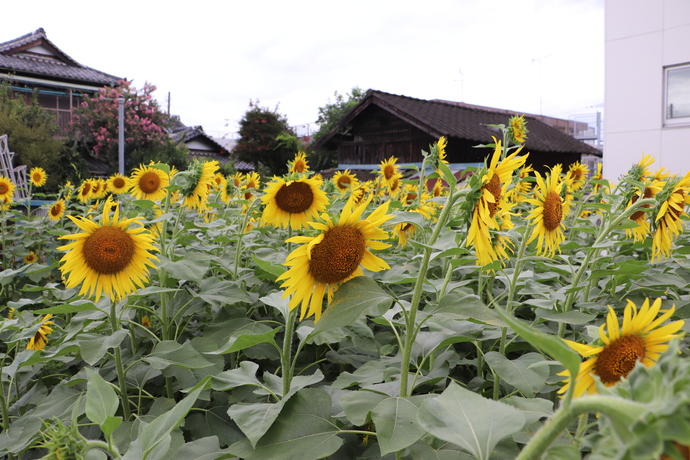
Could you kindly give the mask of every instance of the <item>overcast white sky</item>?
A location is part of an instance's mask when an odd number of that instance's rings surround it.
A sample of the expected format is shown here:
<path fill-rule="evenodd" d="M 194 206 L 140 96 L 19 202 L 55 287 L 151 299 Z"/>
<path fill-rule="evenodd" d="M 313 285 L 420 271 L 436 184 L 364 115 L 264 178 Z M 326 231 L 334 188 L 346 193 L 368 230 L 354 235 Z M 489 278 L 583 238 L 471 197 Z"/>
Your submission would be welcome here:
<path fill-rule="evenodd" d="M 81 64 L 130 80 L 140 89 L 147 80 L 157 86 L 156 97 L 166 109 L 167 92 L 171 93 L 171 109 L 186 125 L 201 125 L 212 135 L 235 132 L 252 99 L 286 116 L 291 126 L 315 122 L 320 107 L 333 100 L 333 92 L 348 93 L 354 86 L 424 99 L 445 99 L 523 112 L 567 118 L 575 114 L 594 113 L 604 97 L 604 0 L 349 0 L 345 2 L 317 0 L 188 1 L 122 0 L 105 4 L 91 0 L 42 0 L 30 2 L 4 2 L 0 43 L 43 27 L 52 43 Z"/>

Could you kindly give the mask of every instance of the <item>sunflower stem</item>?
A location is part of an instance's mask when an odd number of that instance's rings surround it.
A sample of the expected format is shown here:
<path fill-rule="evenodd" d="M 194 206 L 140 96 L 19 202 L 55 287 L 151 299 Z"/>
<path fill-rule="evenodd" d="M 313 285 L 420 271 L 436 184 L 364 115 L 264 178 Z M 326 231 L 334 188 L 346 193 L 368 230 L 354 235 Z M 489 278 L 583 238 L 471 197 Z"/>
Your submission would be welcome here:
<path fill-rule="evenodd" d="M 117 459 L 122 458 L 118 450 L 113 446 L 111 442 L 107 443 L 99 440 L 88 440 L 85 444 L 85 452 L 94 449 L 98 449 L 109 454 L 112 458 Z"/>
<path fill-rule="evenodd" d="M 451 187 L 448 198 L 436 224 L 424 252 L 417 279 L 416 279 L 409 311 L 406 317 L 406 329 L 404 345 L 402 352 L 401 368 L 400 391 L 401 398 L 409 396 L 408 382 L 411 351 L 417 334 L 416 323 L 416 317 L 417 311 L 423 290 L 423 286 L 431 255 L 432 248 L 449 218 L 451 211 L 455 202 L 454 189 Z"/>
<path fill-rule="evenodd" d="M 282 378 L 282 396 L 284 399 L 290 390 L 292 377 L 293 377 L 293 370 L 291 353 L 292 349 L 292 344 L 297 313 L 297 308 L 295 308 L 290 310 L 286 318 L 285 331 L 281 356 Z"/>
<path fill-rule="evenodd" d="M 125 421 L 129 421 L 131 417 L 128 396 L 128 391 L 126 381 L 126 377 L 123 365 L 120 347 L 114 347 L 117 374 L 121 399 L 123 410 L 123 416 Z M 116 313 L 116 303 L 111 300 L 110 305 L 110 321 L 113 334 L 120 329 L 120 323 Z"/>
<path fill-rule="evenodd" d="M 537 460 L 541 458 L 558 435 L 570 425 L 580 415 L 591 413 L 599 413 L 621 424 L 629 426 L 637 420 L 647 410 L 644 404 L 605 395 L 588 395 L 575 400 L 568 406 L 561 406 L 554 414 L 537 432 L 527 444 L 516 458 L 516 460 Z"/>
<path fill-rule="evenodd" d="M 639 208 L 647 204 L 652 204 L 656 201 L 651 198 L 639 200 L 628 207 L 622 212 L 613 214 L 618 214 L 616 218 L 609 222 L 606 226 L 602 226 L 592 246 L 587 250 L 583 261 L 575 275 L 571 284 L 572 288 L 565 299 L 562 312 L 566 313 L 569 312 L 573 304 L 576 293 L 575 289 L 579 286 L 580 280 L 589 266 L 590 261 L 594 255 L 598 253 L 600 249 L 598 247 L 604 240 L 619 224 L 630 216 Z M 558 336 L 563 338 L 565 334 L 565 329 L 566 323 L 560 322 L 558 326 Z"/>

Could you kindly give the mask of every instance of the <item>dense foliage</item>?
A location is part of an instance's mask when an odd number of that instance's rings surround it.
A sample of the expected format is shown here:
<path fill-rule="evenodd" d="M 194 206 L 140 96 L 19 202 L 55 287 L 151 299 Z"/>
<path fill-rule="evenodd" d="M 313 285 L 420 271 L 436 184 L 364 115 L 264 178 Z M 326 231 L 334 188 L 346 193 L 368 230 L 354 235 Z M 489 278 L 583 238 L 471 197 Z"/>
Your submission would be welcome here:
<path fill-rule="evenodd" d="M 689 368 L 683 318 L 690 316 L 690 237 L 685 231 L 690 179 L 650 170 L 652 160 L 644 156 L 616 186 L 580 165 L 545 176 L 522 174 L 530 159 L 505 136 L 489 146 L 486 166 L 460 184 L 444 162 L 444 138 L 425 152 L 419 181 L 406 181 L 397 192 L 395 161 L 385 162 L 376 181 L 341 190 L 339 184 L 326 184 L 306 170 L 260 181 L 257 175 L 216 176 L 213 161 L 173 175 L 168 165 L 156 164 L 129 182 L 129 191 L 103 199 L 65 188 L 59 197 L 69 218 L 47 209 L 47 216 L 25 214 L 9 206 L 1 212 L 0 331 L 0 454 L 8 458 L 90 458 L 157 459 L 432 459 L 674 459 L 690 445 Z"/>
<path fill-rule="evenodd" d="M 254 165 L 255 169 L 266 176 L 279 175 L 287 172 L 287 163 L 295 154 L 295 145 L 291 138 L 295 140 L 295 133 L 289 125 L 286 117 L 277 112 L 277 107 L 273 110 L 260 106 L 258 101 L 254 102 L 250 101 L 249 108 L 239 123 L 239 140 L 233 151 L 236 159 Z"/>

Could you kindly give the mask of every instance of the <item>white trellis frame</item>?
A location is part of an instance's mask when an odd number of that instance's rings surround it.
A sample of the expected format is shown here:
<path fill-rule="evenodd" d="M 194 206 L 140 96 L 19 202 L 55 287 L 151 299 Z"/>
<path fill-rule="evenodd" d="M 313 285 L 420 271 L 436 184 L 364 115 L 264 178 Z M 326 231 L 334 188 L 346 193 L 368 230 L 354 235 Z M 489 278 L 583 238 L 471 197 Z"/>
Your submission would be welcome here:
<path fill-rule="evenodd" d="M 15 201 L 26 200 L 28 196 L 26 170 L 26 165 L 14 167 L 12 161 L 14 153 L 9 151 L 7 134 L 0 136 L 0 175 L 3 175 L 13 181 L 15 185 L 14 197 Z"/>

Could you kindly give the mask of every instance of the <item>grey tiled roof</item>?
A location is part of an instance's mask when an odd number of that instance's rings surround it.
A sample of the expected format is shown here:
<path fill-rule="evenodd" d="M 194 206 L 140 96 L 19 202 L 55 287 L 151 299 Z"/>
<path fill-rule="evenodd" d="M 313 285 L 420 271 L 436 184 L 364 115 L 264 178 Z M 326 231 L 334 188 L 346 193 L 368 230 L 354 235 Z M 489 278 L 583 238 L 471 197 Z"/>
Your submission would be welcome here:
<path fill-rule="evenodd" d="M 446 101 L 417 99 L 370 89 L 361 102 L 350 111 L 336 127 L 317 142 L 319 147 L 326 144 L 366 107 L 373 104 L 378 106 L 435 137 L 446 136 L 470 140 L 478 144 L 491 142 L 492 137 L 499 134 L 496 130 L 485 126 L 489 124 L 508 124 L 509 115 L 502 111 L 465 106 Z M 601 156 L 600 151 L 548 125 L 537 118 L 526 115 L 527 126 L 529 133 L 524 149 L 546 152 L 591 154 Z"/>
<path fill-rule="evenodd" d="M 62 81 L 81 82 L 88 84 L 107 85 L 114 85 L 123 78 L 114 76 L 80 64 L 63 52 L 48 39 L 44 30 L 40 28 L 33 32 L 0 44 L 0 71 L 10 72 L 17 75 L 30 76 L 42 78 L 49 77 Z M 45 56 L 24 52 L 26 48 L 29 48 L 35 44 L 44 46 L 53 52 L 55 56 Z"/>

